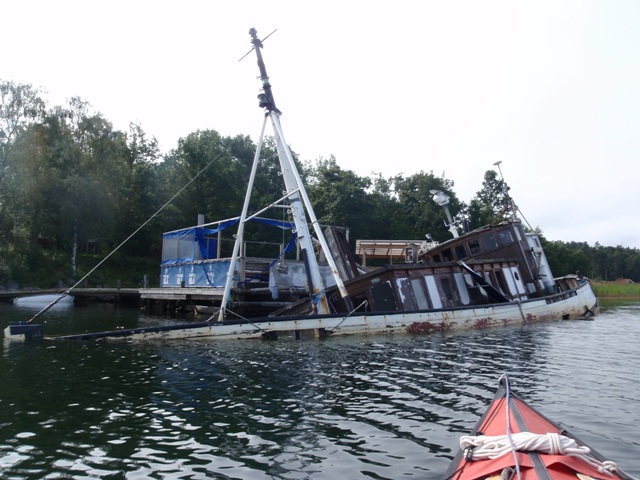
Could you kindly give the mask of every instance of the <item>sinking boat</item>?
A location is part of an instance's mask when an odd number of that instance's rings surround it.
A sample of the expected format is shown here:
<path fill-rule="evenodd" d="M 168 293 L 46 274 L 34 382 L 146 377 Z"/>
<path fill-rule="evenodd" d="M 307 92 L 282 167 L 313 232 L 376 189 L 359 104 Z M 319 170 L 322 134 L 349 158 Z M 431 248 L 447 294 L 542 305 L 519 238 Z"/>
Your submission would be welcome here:
<path fill-rule="evenodd" d="M 460 438 L 460 448 L 442 480 L 499 480 L 503 479 L 524 480 L 594 480 L 635 480 L 614 463 L 529 405 L 511 389 L 508 377 L 503 375 L 498 389 L 488 408 L 471 433 Z"/>
<path fill-rule="evenodd" d="M 53 337 L 57 339 L 162 339 L 211 337 L 226 338 L 275 338 L 289 335 L 295 338 L 308 334 L 316 336 L 374 333 L 428 333 L 526 324 L 544 321 L 590 317 L 598 314 L 598 302 L 586 278 L 574 275 L 554 279 L 537 234 L 527 231 L 515 215 L 509 221 L 469 231 L 452 218 L 448 209 L 448 197 L 444 192 L 432 190 L 434 201 L 445 209 L 452 238 L 445 242 L 384 240 L 358 242 L 358 252 L 364 259 L 390 255 L 402 261 L 375 269 L 368 268 L 350 250 L 346 231 L 340 228 L 320 226 L 284 136 L 261 52 L 262 44 L 254 28 L 250 32 L 261 75 L 262 91 L 257 98 L 265 114 L 241 216 L 166 233 L 164 237 L 161 289 L 141 289 L 142 298 L 172 298 L 177 302 L 190 303 L 194 310 L 215 312 L 207 320 L 186 323 Z M 247 213 L 267 121 L 271 121 L 286 193 L 283 197 L 253 215 Z M 246 256 L 244 228 L 251 220 L 291 233 L 275 258 L 254 258 Z M 221 255 L 222 233 L 232 227 L 237 228 L 230 256 Z M 38 335 L 31 327 L 16 325 L 7 327 L 5 336 Z M 287 221 L 259 217 L 263 212 L 275 206 L 287 211 Z M 287 260 L 285 253 L 296 250 L 295 258 Z"/>

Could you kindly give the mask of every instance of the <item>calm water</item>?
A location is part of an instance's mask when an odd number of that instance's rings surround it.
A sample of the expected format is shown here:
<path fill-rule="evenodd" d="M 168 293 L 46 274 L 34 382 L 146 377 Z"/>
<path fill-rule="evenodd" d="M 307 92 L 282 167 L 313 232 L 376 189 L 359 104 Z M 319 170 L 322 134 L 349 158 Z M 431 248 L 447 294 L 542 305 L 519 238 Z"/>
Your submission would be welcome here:
<path fill-rule="evenodd" d="M 508 371 L 515 389 L 548 416 L 558 420 L 636 477 L 640 476 L 640 384 L 637 373 L 640 362 L 640 303 L 610 304 L 595 321 L 573 321 L 443 336 L 380 336 L 291 341 L 185 341 L 161 344 L 95 343 L 4 343 L 0 348 L 0 479 L 147 479 L 199 479 L 214 478 L 279 479 L 440 478 L 454 454 L 459 436 L 468 432 L 485 409 L 496 388 L 499 375 Z M 141 316 L 139 312 L 100 305 L 77 309 L 64 304 L 46 313 L 47 334 L 166 322 L 165 318 Z M 24 303 L 0 306 L 0 328 L 14 320 L 28 320 L 43 304 Z"/>

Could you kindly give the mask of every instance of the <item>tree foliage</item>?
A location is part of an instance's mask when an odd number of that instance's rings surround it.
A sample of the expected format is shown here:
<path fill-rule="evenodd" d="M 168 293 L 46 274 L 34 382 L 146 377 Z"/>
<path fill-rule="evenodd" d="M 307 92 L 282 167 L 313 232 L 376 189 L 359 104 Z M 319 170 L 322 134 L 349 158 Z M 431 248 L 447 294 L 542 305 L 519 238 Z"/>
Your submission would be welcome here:
<path fill-rule="evenodd" d="M 355 232 L 363 234 L 369 230 L 369 216 L 371 212 L 371 203 L 367 190 L 371 184 L 371 179 L 364 177 L 360 177 L 350 170 L 344 170 L 339 166 L 333 156 L 328 159 L 319 159 L 314 166 L 308 169 L 307 176 L 309 183 L 308 191 L 313 203 L 315 212 L 321 224 L 341 226 L 349 226 Z"/>
<path fill-rule="evenodd" d="M 433 199 L 433 190 L 439 190 L 449 196 L 449 203 L 448 207 L 452 216 L 463 215 L 466 211 L 466 205 L 458 200 L 453 190 L 454 182 L 442 176 L 436 177 L 432 172 L 426 173 L 422 171 L 408 177 L 396 176 L 393 180 L 395 196 L 401 208 L 401 212 L 406 223 L 406 231 L 409 239 L 424 239 L 426 235 L 430 235 L 434 240 L 441 241 L 449 239 L 451 235 L 447 227 L 448 220 L 444 209 L 436 204 Z"/>
<path fill-rule="evenodd" d="M 123 247 L 120 259 L 123 265 L 135 257 L 159 260 L 163 232 L 193 225 L 200 213 L 210 222 L 240 215 L 257 145 L 247 136 L 222 137 L 216 130 L 196 131 L 179 140 L 174 150 L 162 155 L 156 140 L 134 123 L 127 132 L 116 130 L 108 120 L 80 98 L 71 98 L 66 105 L 48 108 L 39 89 L 0 80 L 0 287 L 16 282 L 49 287 L 60 279 L 74 277 L 76 254 L 102 256 L 146 223 L 145 227 Z M 440 241 L 450 238 L 445 211 L 432 200 L 434 189 L 448 194 L 450 214 L 469 218 L 473 227 L 500 222 L 510 217 L 513 208 L 508 185 L 491 170 L 485 173 L 481 188 L 468 206 L 457 198 L 452 180 L 423 171 L 407 176 L 385 177 L 378 173 L 366 178 L 341 167 L 333 156 L 302 165 L 294 155 L 320 223 L 349 227 L 352 244 L 356 239 L 423 240 L 427 234 Z M 640 251 L 629 248 L 548 241 L 541 235 L 553 274 L 562 275 L 580 270 L 591 278 L 609 280 L 628 278 L 640 282 Z M 249 206 L 251 214 L 282 197 L 284 188 L 274 138 L 265 138 Z M 275 208 L 260 215 L 284 219 L 287 211 Z M 271 241 L 256 230 L 259 239 Z"/>
<path fill-rule="evenodd" d="M 41 97 L 42 91 L 29 85 L 17 84 L 12 81 L 0 81 L 0 183 L 5 169 L 8 155 L 16 137 L 30 125 L 41 119 L 45 113 L 46 103 Z"/>
<path fill-rule="evenodd" d="M 509 192 L 509 188 L 503 180 L 498 178 L 498 174 L 493 170 L 489 170 L 485 172 L 482 188 L 471 201 L 469 207 L 469 216 L 470 222 L 475 228 L 486 225 L 496 224 L 506 220 L 510 217 L 513 209 L 513 204 Z"/>
<path fill-rule="evenodd" d="M 0 252 L 11 252 L 10 262 L 24 266 L 30 262 L 20 262 L 21 257 L 35 258 L 43 248 L 51 253 L 50 257 L 61 257 L 55 252 L 63 252 L 67 260 L 60 263 L 53 275 L 64 278 L 75 275 L 76 253 L 105 250 L 126 237 L 124 233 L 133 231 L 133 225 L 155 208 L 157 201 L 153 194 L 156 190 L 155 163 L 160 158 L 155 140 L 149 141 L 141 130 L 133 126 L 129 134 L 114 130 L 112 124 L 100 114 L 92 111 L 90 104 L 79 98 L 71 98 L 67 105 L 42 110 L 44 103 L 32 89 L 3 82 L 3 88 L 13 94 L 3 96 L 0 124 L 3 129 L 3 171 L 0 198 Z M 21 101 L 16 100 L 16 95 L 22 95 Z M 129 248 L 136 246 L 134 240 Z"/>

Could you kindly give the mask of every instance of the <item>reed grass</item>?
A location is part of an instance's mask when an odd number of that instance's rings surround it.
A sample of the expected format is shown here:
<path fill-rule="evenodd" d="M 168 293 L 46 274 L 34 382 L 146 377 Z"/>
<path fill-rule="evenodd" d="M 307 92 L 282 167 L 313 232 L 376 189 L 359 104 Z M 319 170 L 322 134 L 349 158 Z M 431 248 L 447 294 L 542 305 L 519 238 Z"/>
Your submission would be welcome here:
<path fill-rule="evenodd" d="M 624 284 L 620 283 L 592 281 L 590 282 L 595 295 L 599 298 L 627 298 L 640 299 L 640 283 L 630 283 Z"/>

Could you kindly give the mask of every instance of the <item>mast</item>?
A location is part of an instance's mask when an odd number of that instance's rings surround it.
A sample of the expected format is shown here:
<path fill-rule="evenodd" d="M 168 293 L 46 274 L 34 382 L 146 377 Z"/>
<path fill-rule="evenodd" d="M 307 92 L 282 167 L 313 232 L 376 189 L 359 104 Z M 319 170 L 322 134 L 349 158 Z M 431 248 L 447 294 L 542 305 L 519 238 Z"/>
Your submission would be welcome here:
<path fill-rule="evenodd" d="M 266 114 L 271 120 L 275 137 L 279 160 L 286 191 L 289 196 L 289 202 L 307 275 L 308 288 L 315 305 L 316 312 L 320 314 L 330 314 L 320 270 L 317 262 L 303 202 L 307 204 L 307 210 L 311 212 L 306 190 L 301 180 L 289 148 L 285 140 L 279 118 L 281 114 L 276 105 L 261 51 L 263 44 L 257 36 L 257 30 L 253 27 L 249 32 L 257 57 L 257 63 L 259 68 L 263 91 L 258 95 L 259 106 L 266 109 Z M 332 256 L 327 255 L 327 259 Z"/>
<path fill-rule="evenodd" d="M 272 90 L 261 53 L 262 41 L 258 39 L 256 29 L 252 28 L 249 32 L 256 53 L 262 87 L 262 91 L 258 96 L 259 106 L 266 109 L 265 120 L 267 116 L 272 123 L 281 170 L 302 256 L 305 266 L 308 287 L 314 306 L 315 313 L 322 314 L 330 313 L 324 285 L 315 253 L 313 242 L 307 220 L 308 214 L 321 247 L 324 252 L 333 276 L 343 298 L 347 298 L 347 292 L 325 238 L 315 214 L 285 138 L 279 118 L 281 113 L 276 106 Z M 219 320 L 223 319 L 225 307 L 229 299 L 231 286 L 235 272 L 236 246 L 228 274 L 219 315 Z M 252 181 L 251 180 L 241 218 L 242 224 L 246 216 Z M 263 128 L 254 160 L 254 170 L 259 158 L 259 152 L 264 132 Z M 236 245 L 243 241 L 240 230 L 236 240 Z"/>

